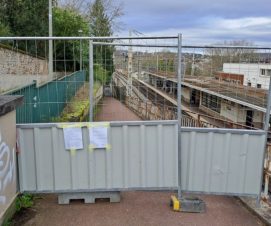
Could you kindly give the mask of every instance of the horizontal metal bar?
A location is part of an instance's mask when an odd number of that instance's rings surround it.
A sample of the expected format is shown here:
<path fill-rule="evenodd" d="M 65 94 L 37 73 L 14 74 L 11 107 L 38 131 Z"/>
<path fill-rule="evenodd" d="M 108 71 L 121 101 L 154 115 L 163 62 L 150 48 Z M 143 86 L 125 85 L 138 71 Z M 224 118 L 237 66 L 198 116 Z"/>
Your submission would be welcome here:
<path fill-rule="evenodd" d="M 260 135 L 265 135 L 265 131 L 263 130 L 251 130 L 239 129 L 217 128 L 211 128 L 189 127 L 182 127 L 182 131 L 185 132 L 194 132 L 209 133 L 209 132 L 225 134 L 226 133 L 239 134 Z M 143 125 L 147 126 L 168 125 L 177 125 L 177 120 L 162 120 L 160 121 L 123 121 L 125 122 L 120 121 L 116 121 L 110 122 L 110 126 L 112 127 L 131 126 L 139 126 Z M 81 123 L 45 123 L 23 124 L 17 124 L 17 128 L 42 128 L 61 127 L 62 124 L 63 125 L 82 124 L 82 127 L 86 127 L 89 123 L 90 122 L 83 122 Z"/>
<path fill-rule="evenodd" d="M 84 36 L 86 37 L 0 37 L 0 40 L 123 40 L 127 39 L 127 40 L 131 39 L 136 40 L 140 39 L 144 40 L 155 39 L 176 39 L 179 37 L 177 36 L 139 36 L 135 37 L 131 36 L 125 37 L 116 37 L 118 36 L 110 37 L 94 37 L 88 36 L 90 37 Z"/>
<path fill-rule="evenodd" d="M 184 193 L 189 194 L 207 195 L 216 195 L 231 196 L 247 197 L 251 197 L 256 198 L 257 196 L 256 194 L 244 193 L 234 193 L 218 192 L 211 192 L 195 191 L 183 190 Z"/>
<path fill-rule="evenodd" d="M 116 121 L 110 122 L 110 126 L 113 127 L 129 126 L 134 126 L 147 125 L 145 126 L 151 125 L 149 126 L 156 125 L 174 125 L 178 122 L 175 120 L 162 120 L 160 121 Z M 82 124 L 83 127 L 85 127 L 90 123 L 88 122 L 69 123 L 71 122 L 67 123 L 41 123 L 23 124 L 17 124 L 17 128 L 44 128 L 57 127 L 61 127 L 61 125 L 65 125 L 70 124 L 68 125 L 74 124 L 79 125 L 77 124 Z"/>
<path fill-rule="evenodd" d="M 94 45 L 98 45 L 113 46 L 119 46 L 136 47 L 149 47 L 166 48 L 176 48 L 179 46 L 175 45 L 164 45 L 148 44 L 130 44 L 126 43 L 128 44 L 122 43 L 114 43 L 98 42 L 93 42 Z"/>
<path fill-rule="evenodd" d="M 238 46 L 230 45 L 232 46 L 226 45 L 228 46 L 224 45 L 184 45 L 181 47 L 186 48 L 191 48 L 195 49 L 193 48 L 202 49 L 217 49 L 215 48 L 220 49 L 252 49 L 267 50 L 271 50 L 271 47 L 259 46 Z"/>
<path fill-rule="evenodd" d="M 110 126 L 113 127 L 119 127 L 124 125 L 131 126 L 138 126 L 143 125 L 147 126 L 158 125 L 174 125 L 178 122 L 175 120 L 162 120 L 158 121 L 128 121 L 124 122 L 120 121 L 116 121 L 110 122 Z"/>
<path fill-rule="evenodd" d="M 53 194 L 73 193 L 77 193 L 106 192 L 116 192 L 135 191 L 145 191 L 152 192 L 150 191 L 159 192 L 177 192 L 177 187 L 172 187 L 156 188 L 152 187 L 144 188 L 133 187 L 129 188 L 124 188 L 104 189 L 88 189 L 68 190 L 54 190 L 34 191 L 23 191 L 24 193 L 43 194 L 48 194 L 55 193 Z M 250 197 L 257 197 L 257 195 L 248 193 L 245 194 L 241 193 L 235 193 L 215 192 L 211 192 L 193 191 L 183 190 L 184 193 L 191 194 L 195 194 L 214 195 L 233 196 Z"/>
<path fill-rule="evenodd" d="M 105 189 L 86 189 L 68 190 L 52 190 L 34 191 L 22 191 L 25 193 L 45 193 L 43 194 L 52 193 L 58 193 L 56 194 L 65 193 L 78 193 L 97 192 L 110 192 L 129 191 L 159 191 L 163 192 L 172 191 L 177 191 L 177 187 L 161 187 L 163 188 L 151 187 L 144 188 L 136 187 L 132 187 L 130 188 L 123 188 Z"/>
<path fill-rule="evenodd" d="M 114 37 L 90 37 L 84 36 L 86 37 L 0 37 L 0 41 L 6 41 L 11 40 L 9 41 L 18 40 L 139 40 L 164 39 L 178 39 L 178 36 L 147 36 L 149 37 L 143 36 L 131 37 L 127 36 L 121 37 L 114 36 Z M 214 48 L 227 49 L 237 49 L 235 48 L 242 49 L 250 49 L 267 50 L 271 50 L 271 47 L 261 46 L 232 46 L 226 45 L 228 46 L 220 45 L 184 45 L 181 47 L 186 48 L 191 48 L 206 49 L 211 48 L 216 49 Z M 177 46 L 173 45 L 166 45 L 164 46 L 159 46 L 162 47 L 166 47 L 177 48 Z M 156 45 L 150 45 L 150 47 L 156 47 Z M 129 46 L 129 44 L 124 44 L 125 46 Z M 120 43 L 119 46 L 123 46 Z M 98 44 L 98 42 L 95 43 Z M 147 45 L 142 45 L 145 46 Z"/>
<path fill-rule="evenodd" d="M 210 132 L 224 134 L 228 133 L 235 134 L 240 134 L 257 135 L 265 135 L 265 131 L 263 130 L 254 130 L 238 129 L 220 128 L 210 128 L 192 127 L 182 127 L 182 131 L 185 132 L 193 132 L 208 133 Z"/>

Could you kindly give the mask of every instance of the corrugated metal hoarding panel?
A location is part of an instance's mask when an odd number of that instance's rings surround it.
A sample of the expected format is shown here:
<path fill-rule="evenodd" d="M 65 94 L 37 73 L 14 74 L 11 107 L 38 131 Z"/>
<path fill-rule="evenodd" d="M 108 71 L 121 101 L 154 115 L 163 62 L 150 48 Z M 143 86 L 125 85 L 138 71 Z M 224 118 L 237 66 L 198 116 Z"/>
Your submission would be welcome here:
<path fill-rule="evenodd" d="M 235 194 L 246 195 L 259 194 L 264 154 L 265 136 L 263 132 L 258 133 L 254 133 L 255 131 L 230 130 L 226 131 L 222 129 L 194 129 L 183 129 L 182 136 L 182 165 L 181 169 L 182 181 L 182 186 L 183 190 L 197 192 L 214 193 Z"/>
<path fill-rule="evenodd" d="M 177 189 L 177 177 L 177 126 L 176 121 L 158 121 L 156 122 L 111 122 L 109 130 L 109 142 L 112 147 L 111 151 L 101 150 L 88 151 L 88 129 L 83 127 L 83 133 L 84 149 L 77 151 L 75 155 L 71 155 L 70 151 L 64 149 L 63 129 L 58 126 L 61 124 L 40 124 L 18 125 L 19 137 L 21 153 L 19 155 L 20 190 L 31 192 L 57 192 L 137 189 L 146 190 Z M 197 192 L 248 195 L 259 195 L 260 179 L 262 168 L 262 161 L 264 153 L 264 140 L 265 136 L 263 131 L 208 129 L 185 128 L 182 133 L 182 182 L 183 190 Z"/>

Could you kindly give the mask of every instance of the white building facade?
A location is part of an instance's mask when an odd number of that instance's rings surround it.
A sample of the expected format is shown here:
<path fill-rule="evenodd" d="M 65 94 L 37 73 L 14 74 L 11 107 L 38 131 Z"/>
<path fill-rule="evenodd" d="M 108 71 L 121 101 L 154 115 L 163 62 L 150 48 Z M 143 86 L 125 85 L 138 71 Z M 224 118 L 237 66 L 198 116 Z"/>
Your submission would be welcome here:
<path fill-rule="evenodd" d="M 268 89 L 269 87 L 269 83 L 271 75 L 271 64 L 257 64 L 237 63 L 224 63 L 223 66 L 223 72 L 230 73 L 240 74 L 244 75 L 244 83 L 243 85 L 257 88 Z"/>

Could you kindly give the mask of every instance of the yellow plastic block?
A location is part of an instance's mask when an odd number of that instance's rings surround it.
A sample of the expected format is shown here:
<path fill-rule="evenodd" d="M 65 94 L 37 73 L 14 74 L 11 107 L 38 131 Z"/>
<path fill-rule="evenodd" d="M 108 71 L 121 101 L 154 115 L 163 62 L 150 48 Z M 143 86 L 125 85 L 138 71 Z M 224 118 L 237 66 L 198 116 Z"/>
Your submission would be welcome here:
<path fill-rule="evenodd" d="M 173 206 L 173 210 L 176 211 L 180 211 L 180 203 L 178 199 L 174 196 L 171 196 L 171 198 Z"/>

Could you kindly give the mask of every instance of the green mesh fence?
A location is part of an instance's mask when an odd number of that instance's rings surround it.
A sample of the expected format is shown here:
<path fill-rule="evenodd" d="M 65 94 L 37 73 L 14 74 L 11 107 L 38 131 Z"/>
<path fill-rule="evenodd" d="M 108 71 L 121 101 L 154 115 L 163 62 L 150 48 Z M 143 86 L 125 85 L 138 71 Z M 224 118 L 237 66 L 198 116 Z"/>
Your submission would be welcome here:
<path fill-rule="evenodd" d="M 76 93 L 79 88 L 85 83 L 86 79 L 86 75 L 85 71 L 79 71 L 64 77 L 58 80 L 55 80 L 36 88 L 36 84 L 32 84 L 30 85 L 9 93 L 11 95 L 24 95 L 24 104 L 16 109 L 16 123 L 40 123 L 51 122 L 54 117 L 58 117 L 61 113 L 66 105 Z"/>

